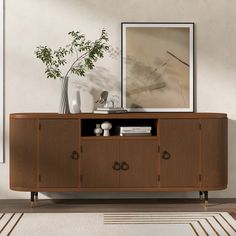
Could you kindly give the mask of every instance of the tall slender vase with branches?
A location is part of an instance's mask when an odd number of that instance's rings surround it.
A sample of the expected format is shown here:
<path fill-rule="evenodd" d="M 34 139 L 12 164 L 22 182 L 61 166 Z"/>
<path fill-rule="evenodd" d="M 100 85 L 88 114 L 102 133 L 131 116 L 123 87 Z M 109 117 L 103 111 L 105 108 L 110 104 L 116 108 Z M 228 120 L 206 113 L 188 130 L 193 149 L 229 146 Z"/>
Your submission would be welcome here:
<path fill-rule="evenodd" d="M 78 31 L 72 31 L 68 33 L 72 39 L 70 43 L 64 47 L 59 47 L 56 51 L 46 46 L 38 46 L 35 51 L 36 57 L 42 61 L 46 65 L 45 72 L 48 78 L 54 78 L 52 79 L 60 78 L 62 82 L 62 88 L 61 93 L 60 104 L 58 113 L 65 114 L 70 113 L 68 98 L 68 83 L 70 74 L 74 74 L 78 76 L 85 76 L 85 72 L 94 68 L 94 64 L 99 58 L 103 58 L 105 52 L 109 50 L 108 40 L 108 36 L 105 30 L 103 29 L 100 36 L 97 40 L 93 41 L 87 40 L 84 35 Z M 70 64 L 68 65 L 68 58 L 74 56 L 74 58 Z M 62 71 L 62 67 L 66 66 L 67 64 L 68 66 L 64 74 Z"/>

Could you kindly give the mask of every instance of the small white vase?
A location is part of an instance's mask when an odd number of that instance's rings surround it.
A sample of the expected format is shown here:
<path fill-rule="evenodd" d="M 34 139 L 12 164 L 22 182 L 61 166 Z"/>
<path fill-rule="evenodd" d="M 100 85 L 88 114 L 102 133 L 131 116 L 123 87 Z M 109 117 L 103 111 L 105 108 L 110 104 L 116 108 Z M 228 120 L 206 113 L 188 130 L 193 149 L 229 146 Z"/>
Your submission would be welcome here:
<path fill-rule="evenodd" d="M 74 114 L 81 113 L 81 103 L 80 92 L 81 91 L 77 90 L 74 92 L 74 96 L 72 102 L 72 109 Z"/>
<path fill-rule="evenodd" d="M 61 78 L 61 90 L 60 101 L 58 113 L 61 114 L 69 114 L 70 112 L 68 98 L 68 82 L 69 78 L 67 77 L 63 77 L 65 78 Z"/>
<path fill-rule="evenodd" d="M 96 136 L 100 136 L 101 135 L 103 131 L 100 124 L 96 124 L 96 128 L 94 130 L 94 134 L 95 132 Z"/>
<path fill-rule="evenodd" d="M 110 136 L 110 134 L 109 130 L 112 128 L 112 124 L 109 122 L 106 121 L 102 123 L 101 127 L 104 131 L 103 136 Z"/>

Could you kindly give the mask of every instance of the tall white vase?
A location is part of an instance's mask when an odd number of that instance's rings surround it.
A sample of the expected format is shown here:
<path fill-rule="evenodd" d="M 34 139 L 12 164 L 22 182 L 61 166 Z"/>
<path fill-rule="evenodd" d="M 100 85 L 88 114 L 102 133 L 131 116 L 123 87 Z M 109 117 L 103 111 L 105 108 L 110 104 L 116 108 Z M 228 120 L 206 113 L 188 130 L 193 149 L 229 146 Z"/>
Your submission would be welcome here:
<path fill-rule="evenodd" d="M 61 78 L 61 92 L 59 108 L 58 113 L 61 114 L 69 114 L 70 112 L 68 98 L 68 82 L 69 78 L 67 77 L 63 78 Z"/>
<path fill-rule="evenodd" d="M 80 92 L 79 90 L 75 90 L 74 92 L 74 96 L 72 102 L 72 111 L 74 114 L 81 113 L 81 103 Z"/>

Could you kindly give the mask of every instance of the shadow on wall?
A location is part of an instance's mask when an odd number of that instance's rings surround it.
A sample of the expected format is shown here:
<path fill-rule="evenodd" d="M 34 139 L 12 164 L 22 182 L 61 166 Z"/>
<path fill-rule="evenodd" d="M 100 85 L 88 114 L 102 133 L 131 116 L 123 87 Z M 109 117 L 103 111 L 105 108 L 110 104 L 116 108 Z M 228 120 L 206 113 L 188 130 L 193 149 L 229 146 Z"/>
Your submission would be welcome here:
<path fill-rule="evenodd" d="M 172 52 L 167 51 L 165 57 L 154 56 L 150 62 L 140 60 L 133 56 L 129 55 L 124 59 L 126 63 L 126 86 L 127 100 L 126 100 L 128 107 L 143 107 L 148 105 L 149 108 L 161 107 L 173 107 L 180 108 L 189 106 L 189 80 L 188 76 L 189 72 L 189 65 L 186 63 L 181 61 L 178 57 L 171 53 Z"/>
<path fill-rule="evenodd" d="M 115 94 L 120 96 L 120 81 L 118 76 L 113 74 L 107 69 L 103 67 L 95 67 L 91 72 L 87 73 L 86 77 L 77 79 L 73 79 L 71 84 L 72 90 L 79 90 L 81 95 L 81 108 L 82 112 L 91 112 L 96 108 L 95 106 L 95 102 L 99 97 L 102 91 L 106 90 L 106 91 L 115 93 Z M 72 99 L 71 97 L 70 100 Z"/>
<path fill-rule="evenodd" d="M 85 77 L 76 78 L 72 78 L 70 85 L 70 91 L 76 90 L 76 89 L 80 91 L 81 97 L 81 108 L 82 112 L 92 112 L 97 107 L 95 102 L 99 97 L 102 91 L 106 90 L 114 95 L 118 95 L 121 101 L 121 84 L 119 75 L 115 75 L 111 73 L 111 71 L 104 67 L 96 65 L 94 69 L 86 73 Z M 109 54 L 109 58 L 114 60 L 118 60 L 120 55 L 120 48 L 111 48 Z M 73 98 L 73 92 L 69 96 L 71 101 Z"/>

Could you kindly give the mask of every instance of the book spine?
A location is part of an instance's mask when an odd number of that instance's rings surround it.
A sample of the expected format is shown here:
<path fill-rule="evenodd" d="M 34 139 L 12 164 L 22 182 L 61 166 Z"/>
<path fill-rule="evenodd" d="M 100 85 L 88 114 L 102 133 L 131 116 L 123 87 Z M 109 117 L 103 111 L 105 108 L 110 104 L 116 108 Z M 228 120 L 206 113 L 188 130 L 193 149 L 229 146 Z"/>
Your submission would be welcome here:
<path fill-rule="evenodd" d="M 125 128 L 121 127 L 120 130 L 122 132 L 148 132 L 146 131 L 150 132 L 151 130 L 151 128 Z"/>
<path fill-rule="evenodd" d="M 120 133 L 120 136 L 151 136 L 151 133 Z"/>
<path fill-rule="evenodd" d="M 149 130 L 141 130 L 143 131 L 138 130 L 138 131 L 133 130 L 127 131 L 129 130 L 124 130 L 119 133 L 151 133 L 151 131 Z"/>

